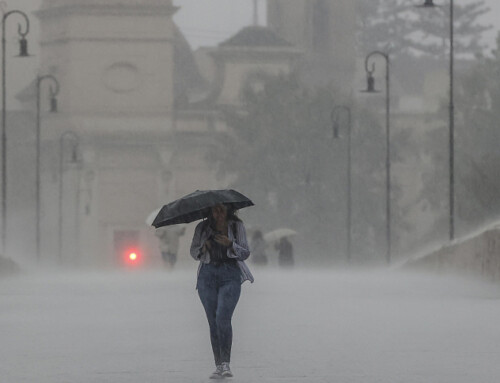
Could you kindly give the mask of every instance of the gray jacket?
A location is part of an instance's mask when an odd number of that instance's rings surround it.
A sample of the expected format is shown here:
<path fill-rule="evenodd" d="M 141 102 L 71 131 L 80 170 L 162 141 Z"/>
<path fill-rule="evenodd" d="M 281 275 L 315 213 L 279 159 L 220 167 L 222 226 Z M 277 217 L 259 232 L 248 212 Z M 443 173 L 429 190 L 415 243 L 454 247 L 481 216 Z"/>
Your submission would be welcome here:
<path fill-rule="evenodd" d="M 249 257 L 250 252 L 246 236 L 246 231 L 244 225 L 241 221 L 228 221 L 228 238 L 233 242 L 233 246 L 227 250 L 227 257 L 230 258 L 236 259 L 241 272 L 241 282 L 248 280 L 253 283 L 254 279 L 248 267 L 244 261 Z M 205 242 L 210 236 L 214 234 L 213 230 L 209 225 L 207 220 L 204 220 L 196 226 L 192 242 L 190 249 L 190 253 L 193 258 L 200 261 L 200 264 L 198 270 L 198 275 L 202 265 L 210 263 L 210 256 L 209 252 L 202 249 Z M 236 233 L 233 233 L 233 227 L 236 226 Z"/>

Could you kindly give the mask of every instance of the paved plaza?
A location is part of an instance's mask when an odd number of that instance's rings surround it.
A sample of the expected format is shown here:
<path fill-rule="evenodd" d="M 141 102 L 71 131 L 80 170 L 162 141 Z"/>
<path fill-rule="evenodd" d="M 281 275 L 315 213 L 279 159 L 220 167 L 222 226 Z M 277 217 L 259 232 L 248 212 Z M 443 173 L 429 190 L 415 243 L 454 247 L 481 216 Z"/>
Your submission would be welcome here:
<path fill-rule="evenodd" d="M 256 281 L 253 285 L 245 283 L 233 322 L 234 338 L 232 368 L 235 382 L 382 383 L 396 382 L 407 383 L 491 383 L 500 380 L 500 286 L 467 279 L 386 272 L 367 272 L 254 270 Z M 196 268 L 172 272 L 150 271 L 33 274 L 0 280 L 0 382 L 5 383 L 180 383 L 207 382 L 213 367 L 207 322 L 195 289 Z"/>

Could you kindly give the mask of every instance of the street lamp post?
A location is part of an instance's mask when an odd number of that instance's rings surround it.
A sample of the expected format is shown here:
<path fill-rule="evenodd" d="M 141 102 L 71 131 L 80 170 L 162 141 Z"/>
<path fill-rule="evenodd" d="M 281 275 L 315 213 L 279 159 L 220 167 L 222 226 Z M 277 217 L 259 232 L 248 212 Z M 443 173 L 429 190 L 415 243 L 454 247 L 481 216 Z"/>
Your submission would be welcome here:
<path fill-rule="evenodd" d="M 390 133 L 390 58 L 388 53 L 377 51 L 373 51 L 366 56 L 365 63 L 365 70 L 367 74 L 367 86 L 366 93 L 377 93 L 375 86 L 375 80 L 372 73 L 375 71 L 375 63 L 372 63 L 371 70 L 369 66 L 370 59 L 375 56 L 380 56 L 385 60 L 386 68 L 386 77 L 385 75 L 386 83 L 386 243 L 387 247 L 386 260 L 389 265 L 391 261 L 392 252 L 391 247 L 392 246 L 391 239 L 391 168 Z"/>
<path fill-rule="evenodd" d="M 9 16 L 16 14 L 20 15 L 24 18 L 25 24 L 25 28 L 23 32 L 21 25 L 18 25 L 18 29 L 20 48 L 19 56 L 24 57 L 28 56 L 28 46 L 26 36 L 29 32 L 29 27 L 30 25 L 28 16 L 24 12 L 17 10 L 12 10 L 3 14 L 2 21 L 2 133 L 1 131 L 2 141 L 1 149 L 2 155 L 2 224 L 1 222 L 2 228 L 1 239 L 2 253 L 5 253 L 6 249 L 7 215 L 7 157 L 6 153 L 7 147 L 6 122 L 6 36 L 6 22 Z"/>
<path fill-rule="evenodd" d="M 334 107 L 331 114 L 333 133 L 333 138 L 339 138 L 340 124 L 340 117 L 339 116 L 341 112 L 345 113 L 347 117 L 348 144 L 347 163 L 347 220 L 346 224 L 347 230 L 347 259 L 349 263 L 351 262 L 352 226 L 352 200 L 351 187 L 352 183 L 351 150 L 351 139 L 352 117 L 351 110 L 348 106 L 340 105 Z"/>
<path fill-rule="evenodd" d="M 55 77 L 51 75 L 45 75 L 43 76 L 38 76 L 36 83 L 37 108 L 36 123 L 36 256 L 39 261 L 40 257 L 41 240 L 40 231 L 41 209 L 41 188 L 40 175 L 41 171 L 40 160 L 41 122 L 41 86 L 44 81 L 48 80 L 52 82 L 56 89 L 50 87 L 50 111 L 54 113 L 57 112 L 57 101 L 56 97 L 59 92 L 59 83 Z"/>
<path fill-rule="evenodd" d="M 254 26 L 258 26 L 258 0 L 253 0 L 253 24 Z"/>
<path fill-rule="evenodd" d="M 58 197 L 59 201 L 58 214 L 59 212 L 58 223 L 58 258 L 59 262 L 62 262 L 62 235 L 63 213 L 63 183 L 64 161 L 64 142 L 66 138 L 72 138 L 73 143 L 71 162 L 75 163 L 78 161 L 77 156 L 77 152 L 79 144 L 79 136 L 75 133 L 71 131 L 66 131 L 61 134 L 60 138 L 59 153 L 59 195 Z"/>
<path fill-rule="evenodd" d="M 449 121 L 449 236 L 450 240 L 453 240 L 455 236 L 455 211 L 454 172 L 455 168 L 454 163 L 454 108 L 455 110 L 454 103 L 454 0 L 449 0 L 449 10 L 450 14 L 449 21 L 449 36 L 450 40 L 449 61 L 449 117 L 448 115 Z M 433 8 L 437 7 L 433 0 L 425 0 L 424 4 L 417 6 L 421 8 Z"/>

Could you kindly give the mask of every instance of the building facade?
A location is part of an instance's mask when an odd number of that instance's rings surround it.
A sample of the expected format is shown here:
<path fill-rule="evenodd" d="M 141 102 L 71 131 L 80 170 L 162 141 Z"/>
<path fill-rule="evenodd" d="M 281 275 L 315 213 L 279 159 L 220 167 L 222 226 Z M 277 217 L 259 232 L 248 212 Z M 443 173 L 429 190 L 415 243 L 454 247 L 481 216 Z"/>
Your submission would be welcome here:
<path fill-rule="evenodd" d="M 156 244 L 144 218 L 162 202 L 182 191 L 175 187 L 176 172 L 173 168 L 172 159 L 180 148 L 173 122 L 174 90 L 174 45 L 175 27 L 172 17 L 176 10 L 170 1 L 151 0 L 133 1 L 45 0 L 37 15 L 40 21 L 41 37 L 41 73 L 54 75 L 60 83 L 59 114 L 44 118 L 43 135 L 43 158 L 45 171 L 43 175 L 43 252 L 47 258 L 54 254 L 66 261 L 79 264 L 115 264 L 130 249 L 134 248 L 145 255 L 156 251 Z"/>
<path fill-rule="evenodd" d="M 40 22 L 40 75 L 49 74 L 57 78 L 60 85 L 58 114 L 42 114 L 42 258 L 71 265 L 114 266 L 123 264 L 128 251 L 134 250 L 147 263 L 159 260 L 158 242 L 153 229 L 144 222 L 150 213 L 165 203 L 197 189 L 223 188 L 229 185 L 233 175 L 220 173 L 215 165 L 208 160 L 210 153 L 221 148 L 232 134 L 221 118 L 221 108 L 231 105 L 238 108 L 238 96 L 242 87 L 258 73 L 285 73 L 291 71 L 299 51 L 277 37 L 267 28 L 244 30 L 218 47 L 208 48 L 204 61 L 198 62 L 172 18 L 177 10 L 170 0 L 44 0 L 37 16 Z M 181 252 L 185 252 L 193 229 L 190 225 L 181 244 Z M 32 109 L 32 98 L 24 97 L 25 109 Z M 42 110 L 49 108 L 42 99 Z M 215 68 L 212 76 L 208 75 L 210 68 Z M 50 92 L 47 84 L 42 92 Z"/>

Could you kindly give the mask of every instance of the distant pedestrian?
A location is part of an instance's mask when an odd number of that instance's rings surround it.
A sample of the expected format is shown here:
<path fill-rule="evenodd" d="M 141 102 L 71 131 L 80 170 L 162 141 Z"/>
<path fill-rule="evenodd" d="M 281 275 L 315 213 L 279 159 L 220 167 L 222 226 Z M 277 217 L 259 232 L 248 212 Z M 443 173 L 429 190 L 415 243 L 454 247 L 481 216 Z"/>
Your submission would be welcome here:
<path fill-rule="evenodd" d="M 290 241 L 286 237 L 282 237 L 279 242 L 275 244 L 275 248 L 278 252 L 278 262 L 279 266 L 291 268 L 294 264 L 293 247 Z"/>
<path fill-rule="evenodd" d="M 175 266 L 177 259 L 177 255 L 179 247 L 179 240 L 181 236 L 185 234 L 185 227 L 179 226 L 166 226 L 157 229 L 155 233 L 159 240 L 159 246 L 162 258 L 166 266 L 167 266 L 171 269 Z"/>
<path fill-rule="evenodd" d="M 252 235 L 252 239 L 250 244 L 250 248 L 252 253 L 252 261 L 255 265 L 264 266 L 268 264 L 268 258 L 265 251 L 266 243 L 260 230 L 256 230 Z"/>
<path fill-rule="evenodd" d="M 225 205 L 219 204 L 212 208 L 208 218 L 197 225 L 194 234 L 190 250 L 191 256 L 201 262 L 198 270 L 197 287 L 198 293 L 205 310 L 210 329 L 210 336 L 216 368 L 210 379 L 219 379 L 233 376 L 229 366 L 231 357 L 232 337 L 232 328 L 231 321 L 234 310 L 240 297 L 241 285 L 246 280 L 253 282 L 253 277 L 244 261 L 248 258 L 250 254 L 243 222 L 236 216 L 231 208 Z"/>

